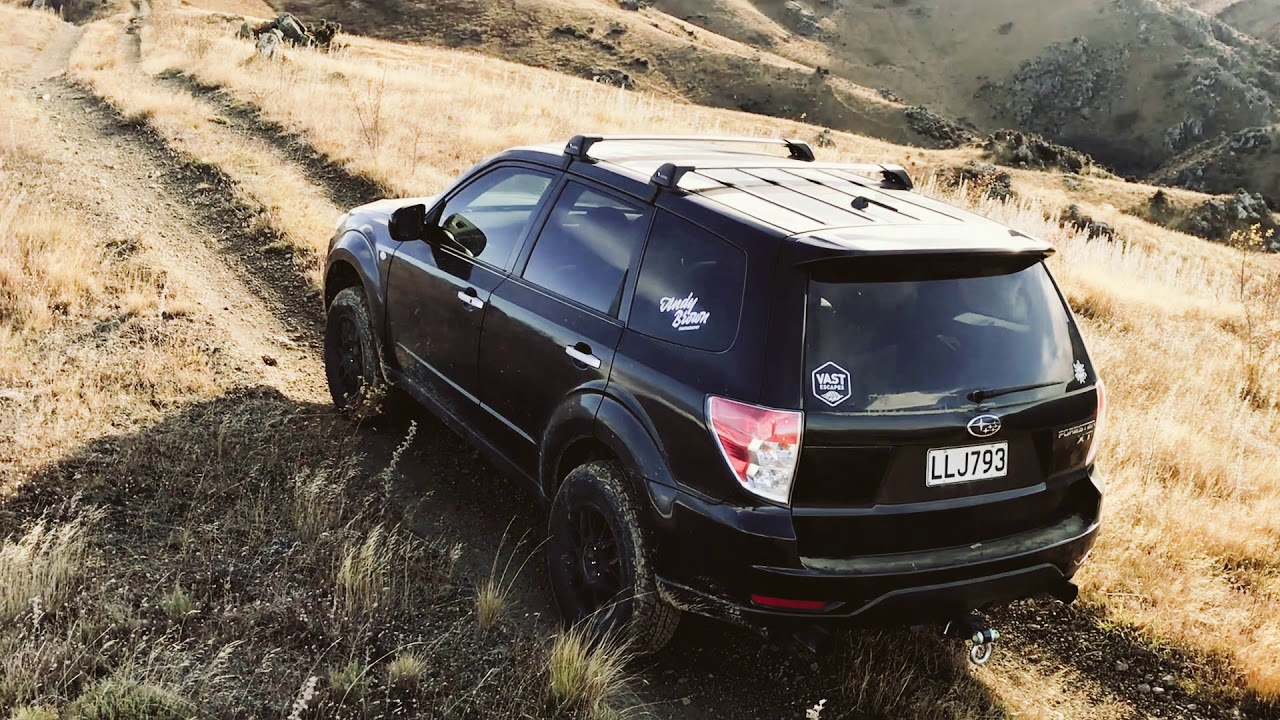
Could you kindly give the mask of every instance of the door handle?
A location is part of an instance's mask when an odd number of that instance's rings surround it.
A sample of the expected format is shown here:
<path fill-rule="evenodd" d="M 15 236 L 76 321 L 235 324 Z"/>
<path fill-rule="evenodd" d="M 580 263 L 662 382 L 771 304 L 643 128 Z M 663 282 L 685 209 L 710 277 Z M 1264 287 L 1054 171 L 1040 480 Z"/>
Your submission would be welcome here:
<path fill-rule="evenodd" d="M 474 289 L 468 288 L 467 290 L 458 292 L 457 295 L 459 300 L 473 308 L 480 309 L 485 306 L 485 302 L 476 296 Z"/>
<path fill-rule="evenodd" d="M 590 353 L 590 348 L 584 343 L 579 343 L 576 345 L 570 345 L 565 347 L 565 353 L 576 361 L 594 369 L 599 369 L 601 365 L 601 359 Z"/>

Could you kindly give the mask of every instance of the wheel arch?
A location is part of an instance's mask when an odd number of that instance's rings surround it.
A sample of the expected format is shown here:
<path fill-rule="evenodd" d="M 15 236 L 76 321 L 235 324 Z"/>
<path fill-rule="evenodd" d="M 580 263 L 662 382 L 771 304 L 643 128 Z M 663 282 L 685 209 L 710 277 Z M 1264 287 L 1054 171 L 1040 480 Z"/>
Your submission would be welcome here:
<path fill-rule="evenodd" d="M 375 334 L 380 344 L 385 340 L 383 336 L 385 312 L 385 284 L 382 272 L 372 244 L 364 234 L 356 230 L 349 230 L 335 243 L 328 254 L 323 285 L 323 294 L 326 312 L 339 292 L 351 287 L 362 287 Z"/>

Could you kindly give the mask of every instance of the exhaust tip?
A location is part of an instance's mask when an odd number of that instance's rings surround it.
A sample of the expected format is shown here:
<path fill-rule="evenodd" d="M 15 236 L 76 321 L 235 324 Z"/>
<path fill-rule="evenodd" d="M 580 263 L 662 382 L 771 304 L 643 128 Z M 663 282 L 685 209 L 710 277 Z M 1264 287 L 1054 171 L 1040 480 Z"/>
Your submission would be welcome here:
<path fill-rule="evenodd" d="M 802 627 L 793 633 L 793 640 L 814 654 L 820 654 L 830 645 L 832 636 L 828 630 L 816 624 L 810 624 Z"/>
<path fill-rule="evenodd" d="M 1069 605 L 1076 601 L 1079 595 L 1079 587 L 1072 582 L 1068 581 L 1063 581 L 1062 583 L 1055 586 L 1050 590 L 1050 595 L 1064 604 Z"/>

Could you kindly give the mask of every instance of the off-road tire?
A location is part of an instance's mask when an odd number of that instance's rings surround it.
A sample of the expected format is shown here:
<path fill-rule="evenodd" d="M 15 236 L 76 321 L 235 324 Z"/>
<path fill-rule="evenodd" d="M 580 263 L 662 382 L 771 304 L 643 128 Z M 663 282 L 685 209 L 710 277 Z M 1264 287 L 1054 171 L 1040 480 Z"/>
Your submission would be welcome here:
<path fill-rule="evenodd" d="M 363 291 L 361 287 L 348 287 L 339 292 L 329 306 L 324 337 L 324 357 L 327 381 L 334 405 L 339 409 L 367 416 L 381 414 L 383 406 L 392 403 L 392 390 L 384 376 L 380 352 Z M 357 389 L 351 388 L 350 371 L 344 379 L 345 361 L 342 340 L 345 323 L 351 323 L 344 330 L 354 333 L 360 356 L 351 369 L 360 381 Z"/>
<path fill-rule="evenodd" d="M 596 461 L 579 466 L 569 473 L 557 492 L 552 504 L 549 521 L 548 574 L 556 603 L 565 622 L 571 626 L 585 622 L 602 634 L 607 632 L 627 643 L 630 651 L 640 655 L 655 652 L 667 644 L 675 633 L 681 613 L 659 596 L 653 571 L 653 549 L 651 537 L 639 512 L 641 507 L 634 485 L 622 469 L 612 462 Z M 572 508 L 590 505 L 602 515 L 612 532 L 618 548 L 626 587 L 607 612 L 585 613 L 575 597 L 567 561 L 578 562 L 580 555 L 571 552 L 568 525 Z"/>

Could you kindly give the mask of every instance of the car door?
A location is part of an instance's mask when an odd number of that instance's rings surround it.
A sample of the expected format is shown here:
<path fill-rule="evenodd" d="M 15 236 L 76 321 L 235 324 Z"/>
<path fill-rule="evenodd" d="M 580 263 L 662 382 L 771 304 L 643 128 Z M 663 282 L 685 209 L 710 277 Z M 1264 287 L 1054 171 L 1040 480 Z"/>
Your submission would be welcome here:
<path fill-rule="evenodd" d="M 477 406 L 477 352 L 484 313 L 491 294 L 507 275 L 557 176 L 549 171 L 518 165 L 501 165 L 482 173 L 444 198 L 428 217 L 430 222 L 449 231 L 452 242 L 410 241 L 399 246 L 389 269 L 387 299 L 388 337 L 397 363 L 412 382 L 455 415 L 466 416 Z"/>
<path fill-rule="evenodd" d="M 628 307 L 634 284 L 634 271 L 651 220 L 650 208 L 600 188 L 573 181 L 566 182 L 530 250 L 519 275 L 513 274 L 494 291 L 485 321 L 480 350 L 480 397 L 498 421 L 497 432 L 506 435 L 504 445 L 512 459 L 536 476 L 538 445 L 553 411 L 574 392 L 603 392 L 622 329 L 620 309 Z"/>

